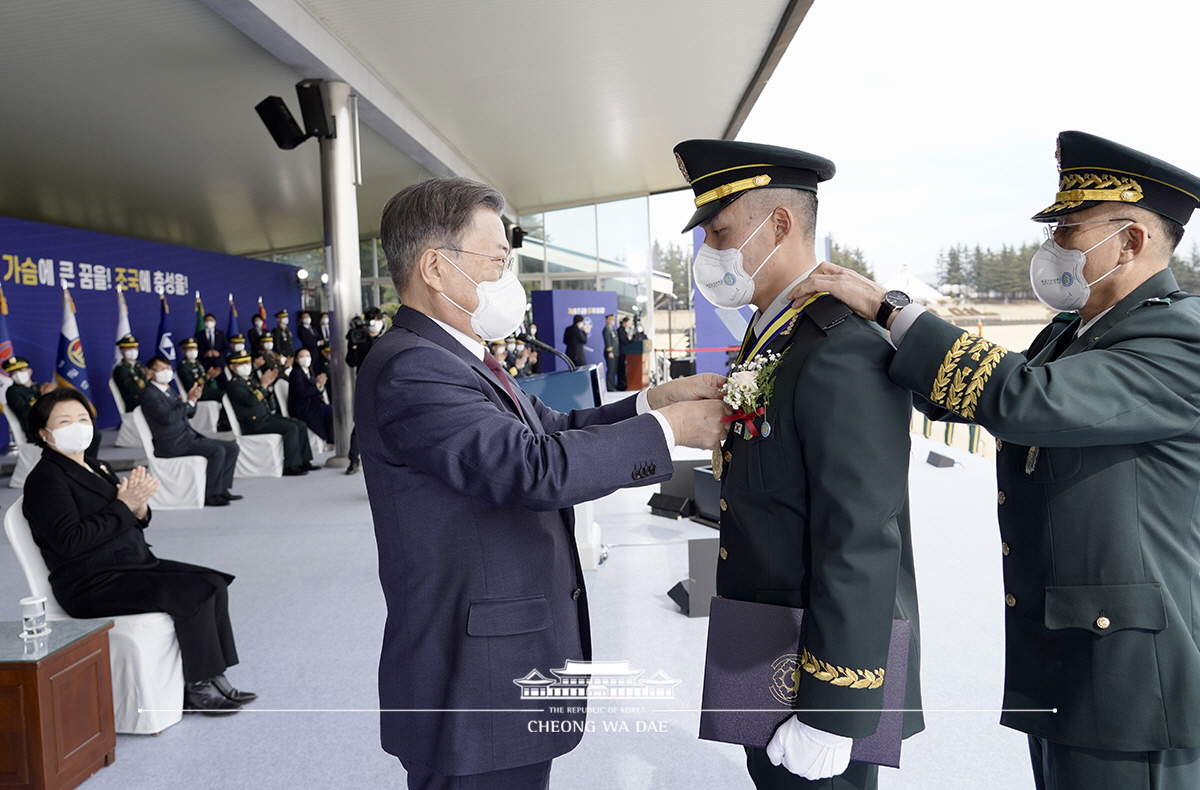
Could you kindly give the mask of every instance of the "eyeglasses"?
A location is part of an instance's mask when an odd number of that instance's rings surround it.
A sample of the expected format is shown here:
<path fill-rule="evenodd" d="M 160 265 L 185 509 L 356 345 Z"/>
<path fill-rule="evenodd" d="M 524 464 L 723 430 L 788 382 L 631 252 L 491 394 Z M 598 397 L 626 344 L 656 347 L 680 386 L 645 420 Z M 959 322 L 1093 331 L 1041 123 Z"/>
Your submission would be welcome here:
<path fill-rule="evenodd" d="M 438 248 L 447 251 L 473 255 L 484 258 L 494 263 L 500 267 L 500 273 L 502 277 L 514 268 L 516 258 L 515 254 L 511 252 L 504 256 L 492 256 L 465 250 L 450 248 Z"/>
<path fill-rule="evenodd" d="M 1044 235 L 1047 240 L 1055 239 L 1059 229 L 1095 224 L 1101 224 L 1121 221 L 1132 223 L 1136 221 L 1128 218 L 1114 218 L 1112 219 L 1070 223 L 1053 223 L 1044 225 L 1043 228 Z"/>

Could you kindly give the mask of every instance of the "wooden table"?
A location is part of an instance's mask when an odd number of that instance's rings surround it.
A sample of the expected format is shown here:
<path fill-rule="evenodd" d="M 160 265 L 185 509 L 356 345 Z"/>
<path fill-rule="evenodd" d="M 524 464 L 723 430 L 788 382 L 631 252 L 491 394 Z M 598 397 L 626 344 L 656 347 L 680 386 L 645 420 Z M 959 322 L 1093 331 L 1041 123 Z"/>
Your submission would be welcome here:
<path fill-rule="evenodd" d="M 50 622 L 51 633 L 38 641 L 20 639 L 21 623 L 0 622 L 0 788 L 29 788 L 33 790 L 69 790 L 115 760 L 115 735 L 110 661 L 107 631 L 112 627 L 112 620 L 69 620 Z"/>

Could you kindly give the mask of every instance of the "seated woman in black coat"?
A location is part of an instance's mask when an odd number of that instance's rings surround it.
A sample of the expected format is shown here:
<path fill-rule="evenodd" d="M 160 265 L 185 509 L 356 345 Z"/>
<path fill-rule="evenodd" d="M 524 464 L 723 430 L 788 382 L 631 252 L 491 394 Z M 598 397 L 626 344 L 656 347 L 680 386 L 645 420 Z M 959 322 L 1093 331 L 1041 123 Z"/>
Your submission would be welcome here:
<path fill-rule="evenodd" d="M 314 373 L 312 357 L 310 350 L 302 348 L 296 351 L 296 358 L 289 377 L 290 387 L 288 395 L 288 411 L 291 417 L 301 420 L 315 433 L 329 445 L 333 440 L 333 416 L 332 409 L 325 396 L 328 376 L 326 373 Z"/>
<path fill-rule="evenodd" d="M 45 449 L 25 484 L 23 511 L 50 572 L 49 581 L 55 597 L 69 615 L 78 618 L 98 618 L 149 612 L 167 612 L 174 620 L 183 663 L 185 709 L 215 715 L 235 712 L 257 695 L 232 688 L 222 673 L 238 661 L 228 613 L 227 586 L 235 577 L 211 569 L 154 557 L 143 535 L 151 516 L 147 503 L 159 484 L 139 466 L 125 479 L 120 481 L 106 464 L 84 453 L 92 439 L 94 411 L 86 398 L 76 389 L 61 387 L 40 397 L 29 413 L 30 439 Z"/>

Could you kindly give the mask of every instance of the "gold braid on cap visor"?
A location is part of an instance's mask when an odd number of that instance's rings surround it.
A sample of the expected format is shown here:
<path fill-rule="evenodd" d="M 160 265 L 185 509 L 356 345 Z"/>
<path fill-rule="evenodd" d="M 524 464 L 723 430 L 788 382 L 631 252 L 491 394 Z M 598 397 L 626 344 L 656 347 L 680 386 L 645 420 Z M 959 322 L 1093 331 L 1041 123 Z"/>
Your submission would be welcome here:
<path fill-rule="evenodd" d="M 753 188 L 767 186 L 771 181 L 771 176 L 764 174 L 725 184 L 695 197 L 694 204 L 698 208 L 732 194 Z"/>

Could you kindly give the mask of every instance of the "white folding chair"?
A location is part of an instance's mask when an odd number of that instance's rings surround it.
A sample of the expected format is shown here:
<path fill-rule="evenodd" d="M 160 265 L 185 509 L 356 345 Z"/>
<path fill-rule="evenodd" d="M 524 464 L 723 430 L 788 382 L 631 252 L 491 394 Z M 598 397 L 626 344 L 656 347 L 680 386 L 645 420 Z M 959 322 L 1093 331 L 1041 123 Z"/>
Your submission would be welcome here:
<path fill-rule="evenodd" d="M 182 719 L 184 682 L 181 657 L 172 617 L 165 612 L 112 616 L 113 628 L 108 631 L 116 732 L 128 734 L 156 734 Z M 23 514 L 23 495 L 8 509 L 4 519 L 5 531 L 26 577 L 31 595 L 46 597 L 48 621 L 72 620 L 58 603 L 48 582 L 49 571 Z"/>
<path fill-rule="evenodd" d="M 126 406 L 123 396 L 110 374 L 109 387 L 121 416 L 122 422 L 115 444 L 117 447 L 134 448 L 141 446 L 141 440 L 137 433 L 137 429 L 130 417 L 130 413 L 126 412 Z"/>
<path fill-rule="evenodd" d="M 202 401 L 196 403 L 195 412 L 189 420 L 192 427 L 198 432 L 211 438 L 219 435 L 218 424 L 221 405 L 215 401 Z M 173 379 L 176 389 L 182 397 L 186 398 L 187 394 L 177 376 Z"/>
<path fill-rule="evenodd" d="M 147 457 L 149 473 L 160 481 L 159 488 L 149 502 L 152 508 L 162 510 L 176 510 L 199 509 L 205 505 L 207 460 L 204 456 L 184 456 L 169 458 L 158 458 L 154 452 L 152 432 L 140 405 L 131 414 Z"/>
<path fill-rule="evenodd" d="M 240 450 L 235 469 L 235 478 L 274 477 L 282 477 L 284 454 L 282 436 L 275 434 L 245 435 L 229 398 L 226 394 L 221 400 Z"/>
<path fill-rule="evenodd" d="M 274 387 L 276 398 L 279 403 L 282 416 L 289 417 L 288 398 L 290 390 L 290 381 L 281 378 L 275 382 Z M 311 452 L 315 456 L 326 451 L 326 442 L 310 428 L 306 428 L 307 437 Z"/>
<path fill-rule="evenodd" d="M 8 484 L 10 488 L 22 488 L 29 473 L 41 458 L 42 448 L 29 442 L 18 419 L 9 416 L 6 411 L 4 415 L 8 424 L 11 437 L 13 442 L 16 446 L 18 455 L 15 469 Z"/>

